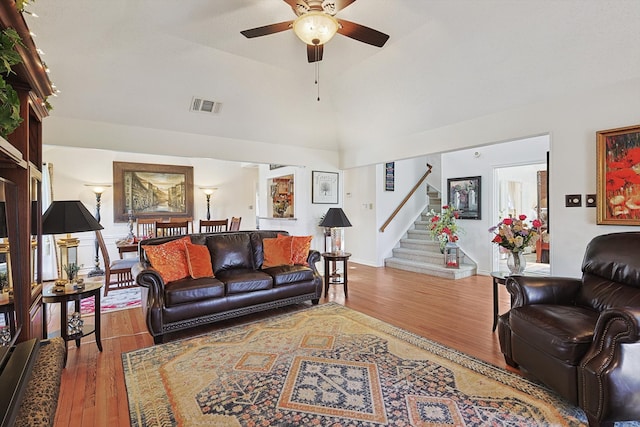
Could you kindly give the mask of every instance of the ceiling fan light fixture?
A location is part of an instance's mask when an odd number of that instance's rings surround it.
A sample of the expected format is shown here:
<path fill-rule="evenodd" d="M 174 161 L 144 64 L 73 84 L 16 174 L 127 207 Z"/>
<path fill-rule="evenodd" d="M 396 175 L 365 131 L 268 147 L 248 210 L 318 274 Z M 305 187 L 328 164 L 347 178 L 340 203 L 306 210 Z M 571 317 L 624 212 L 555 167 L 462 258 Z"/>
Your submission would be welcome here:
<path fill-rule="evenodd" d="M 332 16 L 320 11 L 311 11 L 298 17 L 293 24 L 293 29 L 298 38 L 308 45 L 322 45 L 329 41 L 336 33 L 340 26 L 337 20 Z"/>

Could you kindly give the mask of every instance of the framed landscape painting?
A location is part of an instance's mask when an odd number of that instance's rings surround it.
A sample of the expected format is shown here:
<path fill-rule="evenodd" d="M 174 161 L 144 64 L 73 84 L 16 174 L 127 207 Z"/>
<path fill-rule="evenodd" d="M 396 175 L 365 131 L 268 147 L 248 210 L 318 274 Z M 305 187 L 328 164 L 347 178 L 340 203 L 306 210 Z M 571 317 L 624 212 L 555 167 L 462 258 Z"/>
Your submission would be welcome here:
<path fill-rule="evenodd" d="M 601 131 L 596 132 L 597 140 L 597 224 L 610 225 L 640 225 L 640 125 Z"/>
<path fill-rule="evenodd" d="M 113 162 L 114 206 L 114 222 L 127 222 L 130 215 L 135 218 L 160 218 L 167 220 L 172 217 L 193 217 L 193 167 L 123 162 Z"/>
<path fill-rule="evenodd" d="M 455 210 L 459 212 L 459 219 L 481 219 L 481 176 L 473 176 L 475 177 L 451 178 L 447 179 L 447 204 L 454 207 Z"/>

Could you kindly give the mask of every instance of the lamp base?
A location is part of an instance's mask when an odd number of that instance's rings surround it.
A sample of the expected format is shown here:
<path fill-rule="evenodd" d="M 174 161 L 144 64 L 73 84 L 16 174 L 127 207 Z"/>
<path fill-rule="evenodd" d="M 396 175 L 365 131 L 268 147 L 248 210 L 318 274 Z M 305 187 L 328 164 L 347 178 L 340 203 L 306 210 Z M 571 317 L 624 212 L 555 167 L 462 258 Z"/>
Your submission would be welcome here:
<path fill-rule="evenodd" d="M 90 271 L 87 275 L 87 277 L 93 277 L 100 276 L 104 276 L 105 273 L 104 270 L 103 270 L 98 267 L 94 267 L 94 269 Z"/>

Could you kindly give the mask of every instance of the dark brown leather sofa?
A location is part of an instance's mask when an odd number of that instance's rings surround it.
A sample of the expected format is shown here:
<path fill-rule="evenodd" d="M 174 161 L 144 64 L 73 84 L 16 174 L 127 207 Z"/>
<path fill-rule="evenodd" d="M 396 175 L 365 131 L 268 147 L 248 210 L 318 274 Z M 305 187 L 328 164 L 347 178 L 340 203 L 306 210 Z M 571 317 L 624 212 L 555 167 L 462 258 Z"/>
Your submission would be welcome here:
<path fill-rule="evenodd" d="M 499 333 L 500 345 L 507 364 L 521 369 L 544 383 L 572 403 L 581 407 L 586 413 L 590 426 L 612 425 L 614 421 L 640 420 L 640 232 L 607 234 L 595 237 L 587 247 L 582 266 L 582 279 L 551 277 L 511 276 L 505 282 L 512 299 L 512 309 L 499 318 Z"/>
<path fill-rule="evenodd" d="M 154 238 L 141 241 L 139 245 L 140 262 L 131 269 L 138 285 L 142 286 L 142 303 L 148 329 L 156 344 L 163 342 L 164 334 L 247 314 L 310 300 L 317 305 L 322 292 L 322 279 L 314 264 L 320 260 L 319 252 L 311 249 L 307 261 L 309 265 L 278 266 L 262 269 L 264 257 L 262 239 L 275 237 L 279 234 L 288 235 L 286 231 L 268 231 L 258 230 L 233 232 L 189 234 L 192 243 L 208 246 L 215 277 L 193 279 L 187 278 L 165 284 L 162 278 L 149 262 L 145 252 L 145 247 L 164 243 L 184 236 Z"/>

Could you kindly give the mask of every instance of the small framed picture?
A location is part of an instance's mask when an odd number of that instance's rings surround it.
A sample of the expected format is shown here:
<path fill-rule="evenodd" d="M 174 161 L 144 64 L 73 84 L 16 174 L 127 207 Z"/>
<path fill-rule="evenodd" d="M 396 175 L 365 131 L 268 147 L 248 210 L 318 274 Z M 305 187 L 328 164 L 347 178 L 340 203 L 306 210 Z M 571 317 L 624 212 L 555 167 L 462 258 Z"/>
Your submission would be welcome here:
<path fill-rule="evenodd" d="M 385 187 L 385 191 L 394 191 L 395 183 L 395 162 L 388 162 L 386 163 L 385 164 L 385 181 L 384 183 Z"/>
<path fill-rule="evenodd" d="M 317 204 L 338 204 L 338 191 L 339 187 L 338 184 L 339 174 L 334 172 L 312 171 L 312 203 Z"/>
<path fill-rule="evenodd" d="M 448 192 L 447 197 L 448 205 L 453 206 L 455 210 L 459 212 L 459 219 L 481 219 L 481 176 L 474 177 L 452 178 L 447 179 L 447 186 Z"/>

